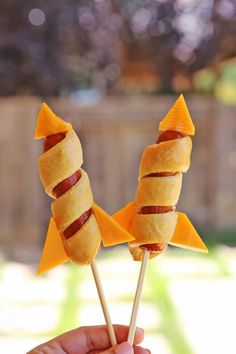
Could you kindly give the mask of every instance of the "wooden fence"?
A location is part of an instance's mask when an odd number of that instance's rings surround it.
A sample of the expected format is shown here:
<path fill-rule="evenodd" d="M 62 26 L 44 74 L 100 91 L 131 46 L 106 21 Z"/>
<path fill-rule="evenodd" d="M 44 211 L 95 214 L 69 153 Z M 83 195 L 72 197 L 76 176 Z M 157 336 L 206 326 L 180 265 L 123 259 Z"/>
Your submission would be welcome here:
<path fill-rule="evenodd" d="M 175 98 L 170 96 L 152 98 L 136 96 L 131 98 L 108 98 L 98 105 L 91 107 L 82 107 L 68 100 L 48 99 L 48 102 L 58 115 L 71 122 L 76 130 L 81 140 L 84 153 L 84 169 L 89 173 L 95 201 L 112 213 L 134 198 L 136 188 L 139 159 L 145 146 L 155 141 L 157 134 L 159 121 L 171 106 Z M 39 180 L 37 166 L 37 157 L 41 152 L 42 141 L 33 141 L 33 135 L 37 113 L 41 102 L 39 98 L 27 97 L 0 98 L 1 118 L 0 141 L 0 244 L 5 253 L 16 259 L 37 260 L 39 247 L 42 245 L 50 213 L 50 198 L 46 196 Z M 184 175 L 184 181 L 178 209 L 187 212 L 196 225 L 204 227 L 232 229 L 236 227 L 236 121 L 234 108 L 224 106 L 209 97 L 186 97 L 196 128 L 196 135 L 194 139 L 191 167 L 188 173 Z"/>

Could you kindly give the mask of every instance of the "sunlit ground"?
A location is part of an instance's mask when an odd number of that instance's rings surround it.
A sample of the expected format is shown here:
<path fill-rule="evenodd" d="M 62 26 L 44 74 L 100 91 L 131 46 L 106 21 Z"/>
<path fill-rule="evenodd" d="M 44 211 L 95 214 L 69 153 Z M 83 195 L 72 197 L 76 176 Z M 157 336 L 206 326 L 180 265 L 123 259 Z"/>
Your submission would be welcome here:
<path fill-rule="evenodd" d="M 166 254 L 149 262 L 147 275 L 138 320 L 138 325 L 146 329 L 146 338 L 143 345 L 151 350 L 155 354 L 236 354 L 235 338 L 236 298 L 236 249 L 221 246 L 213 250 L 207 255 L 201 255 L 186 251 L 179 251 L 170 248 Z M 0 268 L 0 353 L 9 354 L 25 354 L 28 350 L 42 342 L 59 334 L 80 325 L 99 324 L 104 322 L 92 276 L 89 267 L 79 267 L 72 265 L 62 266 L 41 277 L 35 276 L 33 267 L 12 263 L 4 263 Z M 128 324 L 140 265 L 132 261 L 126 248 L 117 247 L 111 251 L 102 251 L 97 258 L 97 263 L 102 277 L 104 288 L 108 301 L 113 322 Z"/>

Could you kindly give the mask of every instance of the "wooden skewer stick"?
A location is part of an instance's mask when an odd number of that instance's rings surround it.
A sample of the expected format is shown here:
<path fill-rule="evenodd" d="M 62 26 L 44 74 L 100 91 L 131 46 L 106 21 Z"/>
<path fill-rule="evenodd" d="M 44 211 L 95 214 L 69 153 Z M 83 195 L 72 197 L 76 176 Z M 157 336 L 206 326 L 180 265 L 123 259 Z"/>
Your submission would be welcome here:
<path fill-rule="evenodd" d="M 144 253 L 140 271 L 134 301 L 131 317 L 129 328 L 129 332 L 127 341 L 128 341 L 130 345 L 133 345 L 136 327 L 136 323 L 141 297 L 143 286 L 145 275 L 146 270 L 149 257 L 150 251 L 144 249 Z"/>
<path fill-rule="evenodd" d="M 107 303 L 106 300 L 103 290 L 100 276 L 98 270 L 97 266 L 94 260 L 93 260 L 91 264 L 91 268 L 95 282 L 98 294 L 103 312 L 108 331 L 109 337 L 110 337 L 111 345 L 113 346 L 117 344 L 117 342 L 114 330 L 110 316 Z"/>

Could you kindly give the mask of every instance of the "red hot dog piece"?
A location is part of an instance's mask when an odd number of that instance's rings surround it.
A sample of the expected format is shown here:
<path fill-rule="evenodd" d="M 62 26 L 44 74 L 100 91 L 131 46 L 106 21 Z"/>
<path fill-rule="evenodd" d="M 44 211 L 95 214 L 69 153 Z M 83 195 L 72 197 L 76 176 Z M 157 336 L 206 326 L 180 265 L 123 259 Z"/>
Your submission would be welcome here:
<path fill-rule="evenodd" d="M 146 206 L 142 208 L 141 207 L 140 214 L 157 214 L 166 213 L 170 211 L 173 211 L 174 209 L 174 207 L 172 206 Z"/>
<path fill-rule="evenodd" d="M 170 172 L 162 172 L 158 173 L 152 173 L 146 176 L 147 177 L 164 177 L 173 176 L 177 174 L 177 172 L 174 173 Z"/>
<path fill-rule="evenodd" d="M 48 136 L 46 138 L 44 142 L 44 144 L 43 148 L 44 152 L 48 151 L 51 148 L 65 138 L 65 133 L 63 132 L 64 133 L 59 133 Z"/>
<path fill-rule="evenodd" d="M 144 244 L 140 246 L 140 248 L 145 249 L 146 249 L 151 252 L 161 252 L 166 246 L 166 244 L 162 243 L 157 243 L 155 244 Z"/>
<path fill-rule="evenodd" d="M 161 133 L 158 138 L 156 142 L 158 145 L 158 143 L 170 140 L 178 139 L 183 137 L 185 136 L 181 133 L 176 131 L 166 131 L 162 133 Z"/>
<path fill-rule="evenodd" d="M 92 213 L 92 209 L 89 209 L 89 210 L 85 212 L 69 226 L 63 233 L 64 237 L 67 239 L 69 239 L 71 237 L 82 227 L 84 223 L 88 220 Z"/>
<path fill-rule="evenodd" d="M 76 184 L 79 179 L 80 179 L 81 175 L 81 173 L 79 169 L 78 171 L 77 171 L 69 177 L 61 182 L 55 187 L 54 186 L 53 192 L 56 198 L 58 198 L 67 191 L 75 184 Z"/>

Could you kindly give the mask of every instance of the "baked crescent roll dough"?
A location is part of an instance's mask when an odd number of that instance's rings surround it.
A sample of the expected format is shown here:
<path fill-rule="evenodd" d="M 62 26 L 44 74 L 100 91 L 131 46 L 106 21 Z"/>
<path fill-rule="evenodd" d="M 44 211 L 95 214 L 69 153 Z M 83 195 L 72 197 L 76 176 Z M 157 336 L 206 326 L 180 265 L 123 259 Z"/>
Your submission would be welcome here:
<path fill-rule="evenodd" d="M 68 227 L 86 211 L 92 207 L 93 203 L 93 197 L 88 176 L 86 172 L 80 168 L 83 162 L 82 149 L 79 139 L 75 132 L 71 129 L 66 134 L 64 139 L 59 142 L 39 157 L 39 169 L 40 177 L 46 191 L 51 197 L 56 198 L 53 194 L 53 188 L 64 180 L 72 175 L 80 169 L 81 176 L 74 186 L 73 186 L 58 198 L 51 204 L 52 213 L 63 240 L 63 243 L 69 258 L 79 264 L 89 264 L 95 257 L 99 249 L 101 242 L 101 234 L 95 217 L 93 213 L 80 229 L 71 237 L 67 239 L 63 236 L 63 231 Z"/>
<path fill-rule="evenodd" d="M 53 194 L 53 188 L 59 184 L 62 181 L 70 176 L 78 170 L 79 170 L 83 162 L 83 158 L 81 145 L 78 137 L 72 128 L 66 134 L 65 138 L 40 156 L 38 161 L 39 167 L 39 172 L 42 183 L 46 191 L 51 197 L 56 198 Z"/>
<path fill-rule="evenodd" d="M 135 237 L 134 241 L 130 242 L 130 244 L 136 244 L 143 245 L 141 244 L 163 243 L 167 243 L 171 238 L 173 234 L 174 230 L 176 226 L 178 215 L 173 211 L 165 213 L 159 214 L 140 214 L 136 213 L 133 217 L 131 222 L 130 229 L 131 234 Z"/>
<path fill-rule="evenodd" d="M 139 179 L 152 173 L 165 172 L 186 172 L 190 165 L 190 158 L 192 147 L 192 142 L 190 137 L 187 136 L 179 139 L 170 140 L 162 142 L 158 144 L 149 145 L 144 151 L 141 159 L 139 173 Z"/>
<path fill-rule="evenodd" d="M 64 240 L 64 245 L 68 256 L 76 263 L 81 265 L 90 264 L 96 255 L 99 249 L 101 242 L 101 235 L 94 215 L 91 215 L 84 225 L 83 225 L 81 229 L 70 238 L 68 240 Z"/>
<path fill-rule="evenodd" d="M 135 200 L 136 204 L 139 209 L 144 206 L 172 206 L 177 204 L 179 197 L 181 189 L 182 183 L 182 173 L 179 173 L 174 176 L 158 177 L 147 177 L 140 179 L 137 190 Z"/>
<path fill-rule="evenodd" d="M 129 244 L 130 251 L 134 260 L 142 260 L 144 251 L 139 246 L 143 244 L 168 243 L 172 236 L 176 226 L 178 215 L 173 211 L 165 213 L 147 214 L 140 214 L 138 213 L 141 208 L 147 206 L 170 206 L 174 207 L 178 201 L 182 184 L 182 173 L 188 170 L 190 163 L 190 158 L 192 147 L 192 142 L 190 137 L 186 136 L 179 139 L 169 140 L 148 146 L 144 151 L 140 164 L 139 173 L 139 181 L 135 199 L 137 207 L 137 212 L 134 216 L 131 222 L 130 231 L 136 239 Z M 178 173 L 174 176 L 148 177 L 148 175 L 163 172 Z M 150 259 L 163 252 L 150 252 Z"/>
<path fill-rule="evenodd" d="M 68 226 L 69 226 L 85 212 L 91 208 L 93 203 L 93 197 L 88 176 L 84 170 L 80 169 L 81 174 L 80 178 L 75 185 L 57 199 L 51 204 L 52 212 L 53 215 L 60 233 L 63 233 Z"/>

